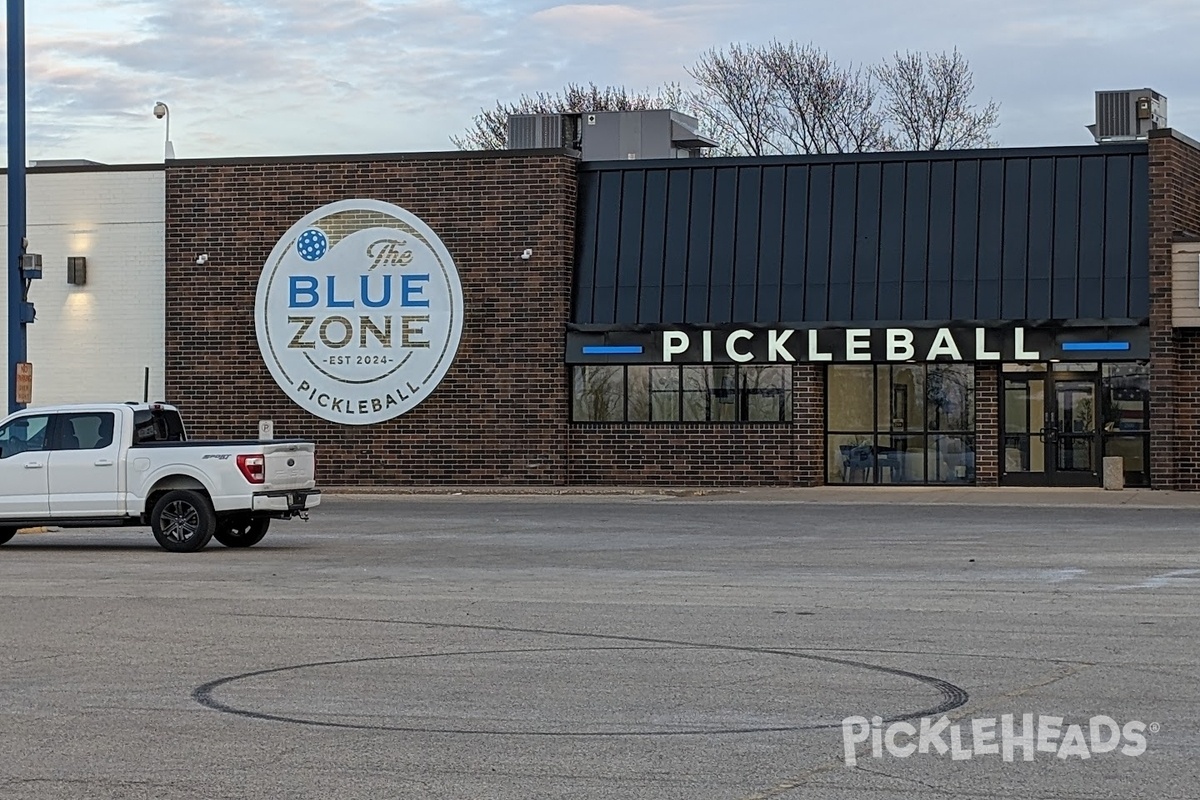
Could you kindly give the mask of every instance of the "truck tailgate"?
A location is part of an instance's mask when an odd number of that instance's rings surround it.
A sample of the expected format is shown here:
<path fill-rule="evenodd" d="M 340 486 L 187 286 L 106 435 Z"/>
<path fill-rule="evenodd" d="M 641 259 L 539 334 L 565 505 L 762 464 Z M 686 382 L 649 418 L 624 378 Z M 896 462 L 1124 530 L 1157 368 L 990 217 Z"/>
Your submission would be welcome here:
<path fill-rule="evenodd" d="M 264 483 L 261 488 L 266 491 L 301 489 L 313 488 L 315 484 L 315 445 L 310 442 L 263 443 L 263 453 L 265 458 Z"/>

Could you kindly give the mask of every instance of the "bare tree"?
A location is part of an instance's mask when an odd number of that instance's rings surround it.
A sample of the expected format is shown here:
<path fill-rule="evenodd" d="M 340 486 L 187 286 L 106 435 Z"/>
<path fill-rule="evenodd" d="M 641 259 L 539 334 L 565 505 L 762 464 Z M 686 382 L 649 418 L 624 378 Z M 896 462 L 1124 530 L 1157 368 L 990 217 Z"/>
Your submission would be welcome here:
<path fill-rule="evenodd" d="M 683 108 L 687 101 L 684 92 L 677 84 L 669 84 L 654 92 L 636 92 L 617 86 L 598 87 L 594 82 L 585 85 L 569 84 L 559 93 L 540 92 L 533 95 L 523 95 L 515 102 L 506 104 L 498 101 L 494 109 L 482 109 L 473 119 L 472 126 L 461 136 L 450 136 L 451 142 L 461 150 L 498 150 L 506 148 L 508 116 L 515 114 L 546 114 Z"/>
<path fill-rule="evenodd" d="M 823 51 L 811 45 L 799 46 L 794 43 L 774 42 L 759 52 L 759 57 L 771 82 L 777 109 L 775 120 L 779 128 L 778 133 L 791 144 L 791 152 L 810 153 L 840 153 L 878 150 L 884 146 L 883 119 L 876 105 L 877 89 L 871 70 L 839 65 Z"/>
<path fill-rule="evenodd" d="M 785 140 L 781 142 L 780 133 L 785 126 L 781 118 L 775 83 L 759 49 L 734 43 L 726 50 L 714 49 L 705 52 L 688 72 L 700 87 L 700 91 L 693 93 L 689 107 L 702 122 L 708 133 L 721 143 L 720 154 L 744 154 L 756 156 L 789 152 Z"/>
<path fill-rule="evenodd" d="M 689 107 L 701 119 L 707 132 L 722 143 L 722 154 L 765 155 L 776 153 L 838 153 L 892 150 L 925 150 L 988 146 L 997 123 L 999 106 L 991 100 L 980 109 L 972 103 L 973 74 L 965 58 L 956 50 L 949 54 L 907 53 L 874 67 L 841 66 L 815 45 L 775 42 L 762 46 L 732 44 L 727 48 L 707 51 L 689 72 L 700 88 L 691 96 Z"/>
<path fill-rule="evenodd" d="M 882 88 L 882 112 L 888 124 L 891 148 L 907 150 L 931 150 L 985 147 L 993 144 L 992 131 L 998 124 L 999 105 L 990 99 L 981 109 L 971 102 L 974 86 L 973 73 L 964 57 L 955 49 L 950 54 L 898 53 L 874 70 Z"/>

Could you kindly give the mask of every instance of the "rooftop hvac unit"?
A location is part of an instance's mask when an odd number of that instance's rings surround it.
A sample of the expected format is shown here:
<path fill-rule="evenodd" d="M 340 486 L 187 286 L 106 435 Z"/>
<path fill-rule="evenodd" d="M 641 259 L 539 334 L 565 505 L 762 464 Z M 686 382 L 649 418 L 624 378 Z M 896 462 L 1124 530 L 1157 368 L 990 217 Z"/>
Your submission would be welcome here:
<path fill-rule="evenodd" d="M 1167 127 L 1167 98 L 1150 89 L 1134 89 L 1136 90 L 1096 91 L 1096 123 L 1087 127 L 1097 143 L 1123 142 L 1147 139 L 1150 131 Z"/>
<path fill-rule="evenodd" d="M 529 114 L 529 115 L 509 115 L 506 145 L 507 149 L 579 149 L 579 116 L 575 114 Z"/>

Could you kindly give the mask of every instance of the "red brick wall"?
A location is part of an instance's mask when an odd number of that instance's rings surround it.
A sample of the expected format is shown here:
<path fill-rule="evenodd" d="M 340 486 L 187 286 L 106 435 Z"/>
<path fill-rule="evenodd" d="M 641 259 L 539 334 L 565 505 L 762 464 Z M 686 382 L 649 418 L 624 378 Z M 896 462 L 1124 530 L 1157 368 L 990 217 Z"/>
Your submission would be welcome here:
<path fill-rule="evenodd" d="M 633 424 L 623 425 L 580 423 L 570 426 L 568 483 L 582 485 L 723 486 L 819 485 L 824 483 L 824 366 L 803 363 L 793 367 L 793 424 Z"/>
<path fill-rule="evenodd" d="M 1172 244 L 1177 237 L 1200 234 L 1200 145 L 1169 130 L 1151 134 L 1149 162 L 1150 184 L 1150 236 L 1151 428 L 1150 464 L 1152 486 L 1162 489 L 1200 490 L 1200 461 L 1195 454 L 1200 451 L 1200 330 L 1172 328 Z"/>
<path fill-rule="evenodd" d="M 175 161 L 167 167 L 167 307 L 166 386 L 168 399 L 178 403 L 195 438 L 255 437 L 258 419 L 273 419 L 277 437 L 302 437 L 316 440 L 321 484 L 562 484 L 566 479 L 568 390 L 562 354 L 574 255 L 576 161 L 567 155 L 540 152 L 525 154 L 437 154 L 418 157 L 236 160 L 232 162 Z M 379 426 L 345 426 L 316 418 L 294 405 L 275 384 L 262 361 L 255 338 L 253 307 L 258 278 L 275 241 L 296 221 L 318 207 L 340 199 L 375 199 L 394 203 L 417 215 L 439 235 L 453 256 L 464 288 L 465 325 L 454 365 L 430 398 L 408 413 Z M 206 266 L 194 264 L 198 253 L 210 255 Z M 525 247 L 534 249 L 529 262 L 518 258 Z"/>
<path fill-rule="evenodd" d="M 975 448 L 976 484 L 980 486 L 997 486 L 999 482 L 1000 436 L 999 403 L 1001 366 L 988 364 L 975 364 L 976 441 Z"/>

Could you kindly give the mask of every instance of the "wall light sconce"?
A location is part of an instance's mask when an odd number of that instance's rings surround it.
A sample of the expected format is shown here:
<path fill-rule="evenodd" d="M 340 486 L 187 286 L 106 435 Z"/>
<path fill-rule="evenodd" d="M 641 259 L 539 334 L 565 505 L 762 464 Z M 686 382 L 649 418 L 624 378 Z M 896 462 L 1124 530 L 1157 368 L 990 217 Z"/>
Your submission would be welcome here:
<path fill-rule="evenodd" d="M 86 257 L 67 257 L 67 284 L 81 286 L 86 284 Z"/>

